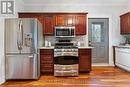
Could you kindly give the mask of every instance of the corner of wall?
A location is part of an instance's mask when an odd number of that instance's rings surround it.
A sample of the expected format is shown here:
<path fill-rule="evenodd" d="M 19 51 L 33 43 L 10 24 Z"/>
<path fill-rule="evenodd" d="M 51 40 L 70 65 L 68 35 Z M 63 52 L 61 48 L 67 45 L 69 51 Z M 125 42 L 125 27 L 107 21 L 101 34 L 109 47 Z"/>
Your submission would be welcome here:
<path fill-rule="evenodd" d="M 14 8 L 15 12 L 15 13 L 10 15 L 8 14 L 6 15 L 0 14 L 0 85 L 4 83 L 5 81 L 5 65 L 4 62 L 5 64 L 4 60 L 5 62 L 4 53 L 4 19 L 7 18 L 17 18 L 18 17 L 17 13 L 23 11 L 24 6 L 23 8 L 24 4 L 23 0 L 14 0 L 15 6 L 15 10 Z"/>
<path fill-rule="evenodd" d="M 0 80 L 0 85 L 2 85 L 5 81 L 6 80 Z"/>

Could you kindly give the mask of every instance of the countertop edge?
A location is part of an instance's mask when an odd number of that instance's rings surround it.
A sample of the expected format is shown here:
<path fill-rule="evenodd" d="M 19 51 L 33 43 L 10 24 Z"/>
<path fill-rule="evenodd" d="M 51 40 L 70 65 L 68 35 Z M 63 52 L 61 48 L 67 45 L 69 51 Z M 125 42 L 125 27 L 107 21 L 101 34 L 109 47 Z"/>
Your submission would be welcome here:
<path fill-rule="evenodd" d="M 80 49 L 93 49 L 95 47 L 77 47 Z"/>
<path fill-rule="evenodd" d="M 54 47 L 39 47 L 39 49 L 54 49 Z"/>
<path fill-rule="evenodd" d="M 54 49 L 54 46 L 50 47 L 39 47 L 39 49 Z M 78 47 L 78 49 L 93 49 L 95 47 Z"/>
<path fill-rule="evenodd" d="M 113 47 L 122 48 L 126 48 L 130 49 L 130 46 L 115 46 Z"/>

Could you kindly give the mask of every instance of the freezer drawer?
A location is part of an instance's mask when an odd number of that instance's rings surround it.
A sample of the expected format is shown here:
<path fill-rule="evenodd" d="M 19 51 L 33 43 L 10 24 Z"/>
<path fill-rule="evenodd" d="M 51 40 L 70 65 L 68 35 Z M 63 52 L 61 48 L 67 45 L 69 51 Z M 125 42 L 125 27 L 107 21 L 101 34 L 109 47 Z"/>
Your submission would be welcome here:
<path fill-rule="evenodd" d="M 6 79 L 38 79 L 39 75 L 38 70 L 39 72 L 38 63 L 38 58 L 37 60 L 38 56 L 37 58 L 38 55 L 28 54 L 29 55 L 22 54 L 24 55 L 6 55 L 6 71 L 5 69 L 6 75 Z"/>

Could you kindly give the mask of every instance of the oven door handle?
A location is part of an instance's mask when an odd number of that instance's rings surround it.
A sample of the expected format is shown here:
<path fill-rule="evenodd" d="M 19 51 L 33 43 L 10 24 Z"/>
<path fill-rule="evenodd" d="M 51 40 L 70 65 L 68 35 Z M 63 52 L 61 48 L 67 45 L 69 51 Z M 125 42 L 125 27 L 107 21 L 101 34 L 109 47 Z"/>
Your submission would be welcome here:
<path fill-rule="evenodd" d="M 54 57 L 62 57 L 67 56 L 78 57 L 78 53 L 77 55 L 54 55 Z"/>

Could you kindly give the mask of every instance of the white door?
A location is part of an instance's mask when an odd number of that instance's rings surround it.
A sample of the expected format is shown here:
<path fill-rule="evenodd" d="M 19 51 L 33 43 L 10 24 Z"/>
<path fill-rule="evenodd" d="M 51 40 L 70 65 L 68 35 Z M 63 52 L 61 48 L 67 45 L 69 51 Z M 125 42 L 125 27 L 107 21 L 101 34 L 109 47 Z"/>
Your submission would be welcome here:
<path fill-rule="evenodd" d="M 108 36 L 108 31 L 109 33 L 108 27 L 109 19 L 105 18 L 89 18 L 88 21 L 88 35 L 89 45 L 94 47 L 94 49 L 92 49 L 92 63 L 109 63 L 109 60 L 108 53 L 109 55 L 108 50 L 108 43 L 109 43 L 108 39 L 109 41 Z"/>

